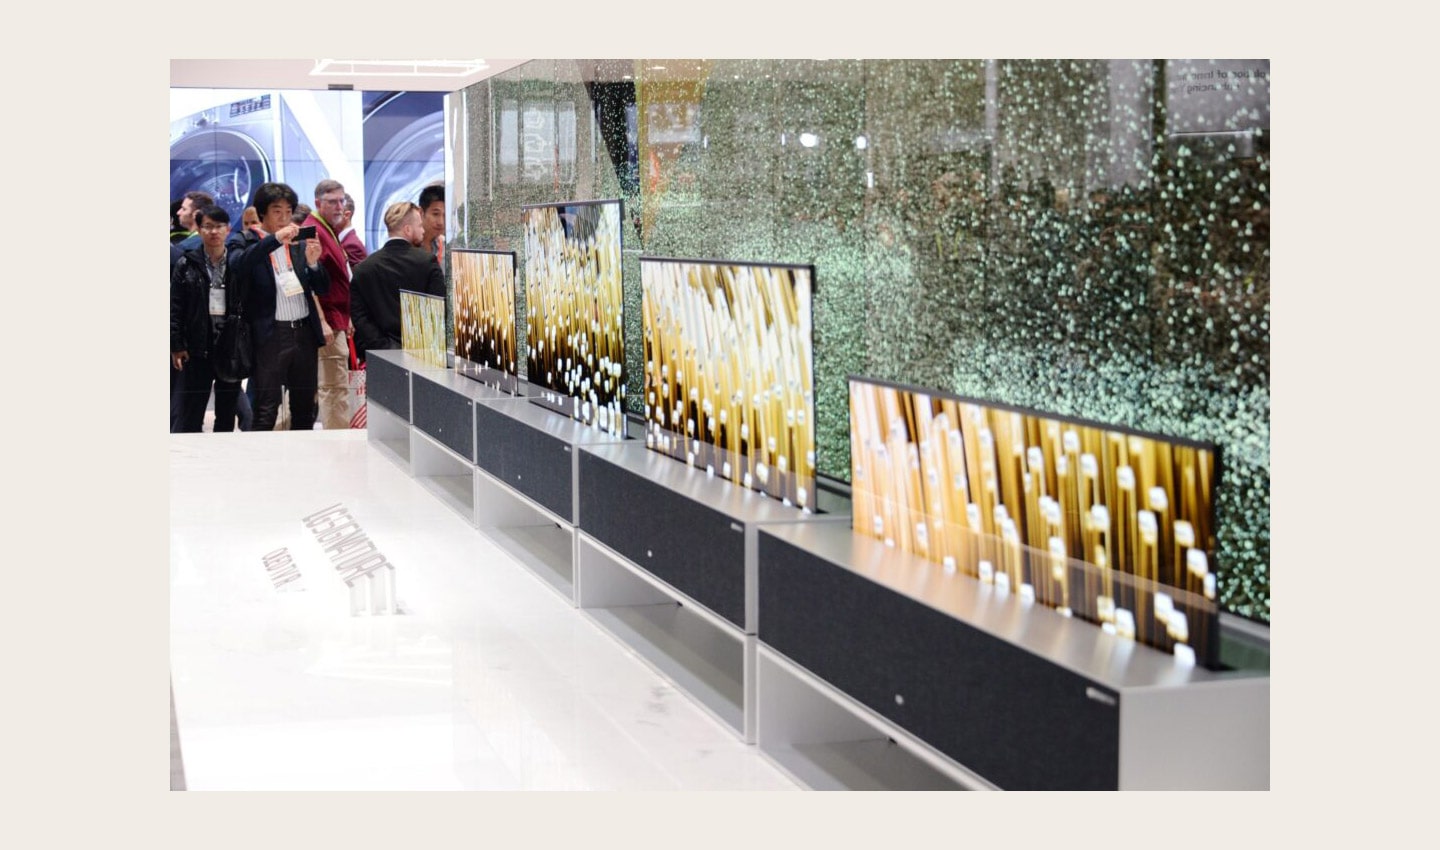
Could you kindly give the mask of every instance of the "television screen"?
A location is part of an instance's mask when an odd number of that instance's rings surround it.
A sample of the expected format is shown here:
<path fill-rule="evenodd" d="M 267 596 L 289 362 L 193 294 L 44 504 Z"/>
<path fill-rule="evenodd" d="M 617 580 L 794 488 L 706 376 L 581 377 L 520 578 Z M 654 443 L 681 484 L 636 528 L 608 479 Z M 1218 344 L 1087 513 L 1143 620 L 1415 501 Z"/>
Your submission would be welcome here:
<path fill-rule="evenodd" d="M 814 270 L 810 266 L 641 257 L 646 445 L 695 467 L 810 511 L 815 501 L 815 461 L 811 307 Z"/>
<path fill-rule="evenodd" d="M 853 529 L 1012 593 L 1101 625 L 1106 631 L 1174 653 L 1181 661 L 1217 667 L 1219 646 L 1212 494 L 1219 476 L 1218 450 L 1211 446 L 921 389 L 850 377 Z"/>
<path fill-rule="evenodd" d="M 455 249 L 450 253 L 454 291 L 454 308 L 456 368 L 459 373 L 513 394 L 518 388 L 515 293 L 516 283 L 516 254 L 512 252 Z"/>
<path fill-rule="evenodd" d="M 624 396 L 625 392 L 621 252 L 621 201 L 611 200 L 525 206 L 521 209 L 524 229 L 527 379 L 539 391 L 531 400 L 614 434 L 624 435 Z"/>
<path fill-rule="evenodd" d="M 402 328 L 402 349 L 407 353 L 420 359 L 428 365 L 443 369 L 446 365 L 445 330 L 445 297 L 401 289 L 400 293 Z"/>

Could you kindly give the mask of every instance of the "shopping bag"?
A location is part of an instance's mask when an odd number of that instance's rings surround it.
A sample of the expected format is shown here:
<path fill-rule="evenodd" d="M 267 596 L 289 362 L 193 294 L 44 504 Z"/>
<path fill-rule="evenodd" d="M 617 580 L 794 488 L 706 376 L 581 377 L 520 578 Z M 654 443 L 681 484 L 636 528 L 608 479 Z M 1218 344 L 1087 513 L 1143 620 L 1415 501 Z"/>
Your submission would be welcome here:
<path fill-rule="evenodd" d="M 350 423 L 351 429 L 365 428 L 367 420 L 366 399 L 366 373 L 363 363 L 359 363 L 355 347 L 353 334 L 349 334 L 348 339 L 350 352 L 348 377 L 349 399 L 349 407 L 352 412 Z"/>
<path fill-rule="evenodd" d="M 280 405 L 278 409 L 273 431 L 285 431 L 290 430 L 291 419 L 290 416 L 290 391 L 288 387 L 283 387 L 282 389 Z"/>

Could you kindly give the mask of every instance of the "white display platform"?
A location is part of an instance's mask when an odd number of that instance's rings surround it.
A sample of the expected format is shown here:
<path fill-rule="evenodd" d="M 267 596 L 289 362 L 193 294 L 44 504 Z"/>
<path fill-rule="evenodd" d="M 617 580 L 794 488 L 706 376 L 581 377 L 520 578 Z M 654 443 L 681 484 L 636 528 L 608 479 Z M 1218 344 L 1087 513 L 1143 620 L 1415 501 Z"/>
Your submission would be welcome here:
<path fill-rule="evenodd" d="M 437 510 L 436 496 L 367 444 L 364 431 L 171 435 L 170 662 L 186 785 L 191 790 L 438 790 L 443 789 L 796 790 L 792 781 L 534 576 L 455 511 Z M 369 546 L 393 567 L 400 614 L 352 616 L 348 588 L 334 566 Z M 330 507 L 351 551 L 329 553 L 304 519 Z"/>

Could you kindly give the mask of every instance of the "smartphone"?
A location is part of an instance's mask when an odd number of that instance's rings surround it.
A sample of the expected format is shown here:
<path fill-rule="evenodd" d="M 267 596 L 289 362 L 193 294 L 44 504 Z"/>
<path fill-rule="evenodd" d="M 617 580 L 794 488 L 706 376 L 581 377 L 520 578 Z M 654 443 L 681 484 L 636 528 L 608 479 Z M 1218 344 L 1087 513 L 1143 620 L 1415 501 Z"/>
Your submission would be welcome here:
<path fill-rule="evenodd" d="M 301 226 L 296 238 L 301 240 L 316 239 L 316 226 Z"/>

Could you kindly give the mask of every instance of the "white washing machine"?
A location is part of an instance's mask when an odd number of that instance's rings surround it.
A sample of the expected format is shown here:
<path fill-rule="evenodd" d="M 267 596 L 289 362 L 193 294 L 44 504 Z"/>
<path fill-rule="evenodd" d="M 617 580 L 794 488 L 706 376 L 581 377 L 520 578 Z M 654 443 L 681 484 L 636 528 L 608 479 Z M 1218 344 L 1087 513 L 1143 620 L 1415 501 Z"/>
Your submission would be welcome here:
<path fill-rule="evenodd" d="M 368 209 L 364 218 L 363 238 L 369 250 L 375 251 L 387 241 L 388 233 L 383 221 L 384 210 L 391 204 L 401 200 L 417 201 L 422 188 L 431 182 L 445 179 L 444 146 L 444 94 L 436 92 L 365 92 L 363 127 L 365 157 L 364 180 Z"/>
<path fill-rule="evenodd" d="M 352 131 L 358 126 L 359 94 L 355 92 L 172 90 L 172 115 L 178 104 L 207 104 L 171 122 L 170 135 L 172 201 L 193 190 L 207 191 L 238 222 L 256 187 L 267 181 L 285 182 L 295 190 L 301 203 L 311 204 L 316 183 L 328 177 L 342 181 L 358 197 L 363 196 L 357 176 L 361 149 L 359 134 Z"/>
<path fill-rule="evenodd" d="M 232 221 L 238 221 L 244 208 L 249 205 L 253 190 L 262 183 L 275 179 L 278 93 L 267 92 L 205 109 L 171 122 L 170 133 L 171 180 L 170 199 L 178 199 L 191 190 L 207 191 L 229 213 Z"/>

